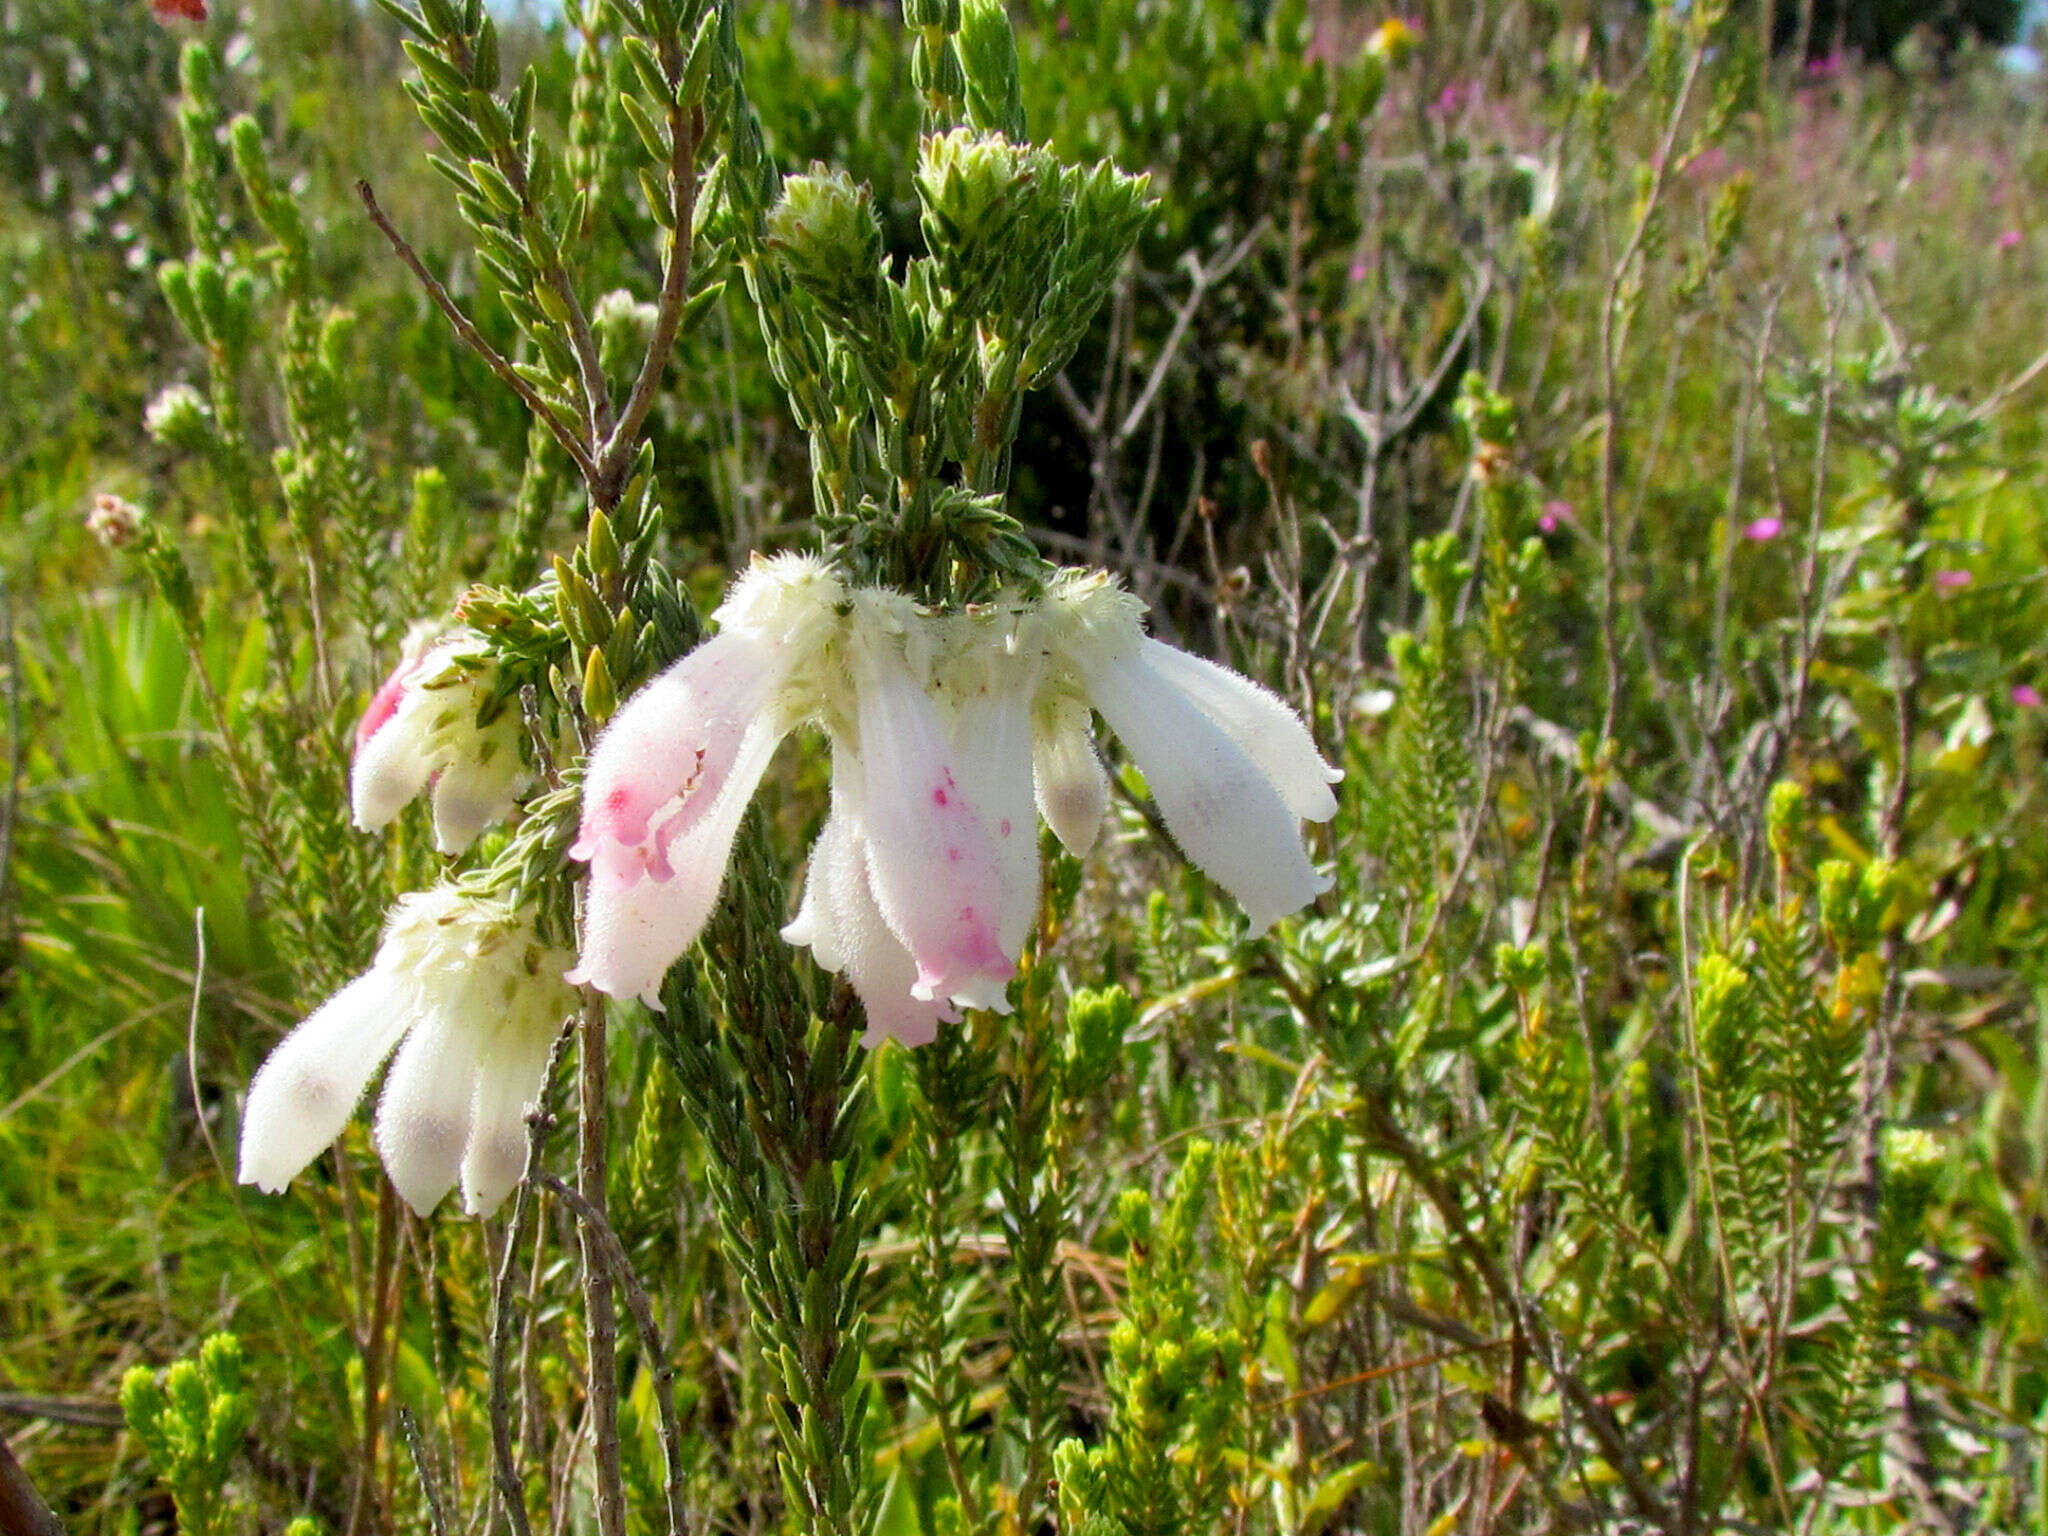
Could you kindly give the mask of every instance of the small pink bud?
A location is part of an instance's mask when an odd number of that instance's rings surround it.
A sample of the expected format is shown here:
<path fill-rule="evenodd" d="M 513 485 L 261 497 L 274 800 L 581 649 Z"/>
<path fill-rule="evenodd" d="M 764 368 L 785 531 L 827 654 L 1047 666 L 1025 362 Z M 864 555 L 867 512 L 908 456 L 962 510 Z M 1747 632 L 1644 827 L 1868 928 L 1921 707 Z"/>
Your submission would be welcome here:
<path fill-rule="evenodd" d="M 1765 516 L 1754 519 L 1744 527 L 1743 536 L 1750 541 L 1760 543 L 1772 541 L 1782 533 L 1784 524 L 1781 518 L 1774 516 Z"/>
<path fill-rule="evenodd" d="M 1995 244 L 1997 250 L 2001 252 L 2009 252 L 2020 246 L 2023 240 L 2022 232 L 2018 229 L 2012 228 L 2002 232 L 1997 236 Z"/>
<path fill-rule="evenodd" d="M 1544 503 L 1538 518 L 1538 527 L 1541 532 L 1547 534 L 1555 533 L 1559 528 L 1573 521 L 1573 508 L 1571 502 L 1561 499 L 1552 499 Z"/>
<path fill-rule="evenodd" d="M 1349 269 L 1349 280 L 1355 283 L 1364 282 L 1369 275 L 1370 269 L 1364 261 L 1354 261 Z"/>
<path fill-rule="evenodd" d="M 1962 569 L 1943 569 L 1935 572 L 1933 578 L 1934 583 L 1938 588 L 1951 591 L 1963 589 L 1972 583 L 1974 577 L 1970 571 Z"/>
<path fill-rule="evenodd" d="M 2042 695 L 2033 685 L 2026 683 L 2017 683 L 2010 689 L 2010 699 L 2014 706 L 2024 709 L 2038 708 L 2042 703 Z"/>

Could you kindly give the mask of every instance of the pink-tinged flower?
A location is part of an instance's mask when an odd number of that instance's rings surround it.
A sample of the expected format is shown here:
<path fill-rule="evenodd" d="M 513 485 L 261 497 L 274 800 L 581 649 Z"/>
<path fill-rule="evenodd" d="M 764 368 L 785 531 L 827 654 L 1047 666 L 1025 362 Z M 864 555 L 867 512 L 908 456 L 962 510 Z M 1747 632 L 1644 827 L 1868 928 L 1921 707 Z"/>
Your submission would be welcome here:
<path fill-rule="evenodd" d="M 1544 502 L 1537 519 L 1539 531 L 1545 534 L 1552 534 L 1573 522 L 1574 508 L 1569 501 L 1557 497 Z"/>
<path fill-rule="evenodd" d="M 2022 682 L 2012 686 L 2010 693 L 2011 702 L 2016 707 L 2026 709 L 2038 708 L 2042 703 L 2042 694 L 2032 685 Z"/>
<path fill-rule="evenodd" d="M 1743 533 L 1744 538 L 1752 542 L 1763 543 L 1773 541 L 1783 532 L 1784 523 L 1782 518 L 1775 516 L 1762 516 L 1752 520 L 1744 526 Z"/>
<path fill-rule="evenodd" d="M 1999 252 L 2009 252 L 2019 247 L 2023 241 L 2023 234 L 2019 229 L 2009 228 L 2000 233 L 1996 238 L 1995 245 Z"/>
<path fill-rule="evenodd" d="M 715 616 L 721 630 L 628 700 L 600 738 L 587 764 L 581 825 L 570 855 L 591 865 L 581 958 L 567 979 L 617 997 L 638 996 L 655 1007 L 664 973 L 695 939 L 715 905 L 739 822 L 782 736 L 812 712 L 796 701 L 796 686 L 817 669 L 822 650 L 835 635 L 843 585 L 818 562 L 785 557 L 758 563 L 738 581 Z"/>
<path fill-rule="evenodd" d="M 1973 583 L 1973 575 L 1969 570 L 1952 568 L 1937 570 L 1933 575 L 1933 582 L 1937 588 L 1946 591 L 1956 591 L 1967 587 Z"/>
<path fill-rule="evenodd" d="M 1327 888 L 1306 860 L 1299 823 L 1333 815 L 1335 777 L 1288 706 L 1234 673 L 1144 637 L 1141 605 L 1098 573 L 1064 573 L 1038 601 L 1010 596 L 954 614 L 925 611 L 899 592 L 846 588 L 822 562 L 785 556 L 741 577 L 716 615 L 719 633 L 628 702 L 599 742 L 586 769 L 583 827 L 571 854 L 591 864 L 582 955 L 569 980 L 655 1003 L 664 973 L 697 936 L 714 905 L 740 816 L 780 736 L 804 721 L 822 725 L 833 747 L 833 812 L 812 853 L 800 909 L 784 936 L 847 977 L 867 1008 L 868 1038 L 920 1043 L 961 1007 L 1007 1011 L 1006 988 L 1039 909 L 1038 816 L 1077 854 L 1092 845 L 1107 807 L 1108 784 L 1089 732 L 1092 709 L 1108 718 L 1148 777 L 1175 840 L 1245 906 L 1257 931 Z"/>
<path fill-rule="evenodd" d="M 1349 268 L 1348 273 L 1349 280 L 1353 283 L 1361 283 L 1367 280 L 1370 275 L 1370 267 L 1366 262 L 1359 260 L 1352 263 Z"/>
<path fill-rule="evenodd" d="M 495 1209 L 523 1177 L 527 1151 L 526 1114 L 540 1098 L 554 1039 L 577 999 L 559 977 L 571 957 L 539 938 L 530 912 L 444 884 L 396 903 L 371 970 L 343 987 L 271 1051 L 251 1082 L 243 1114 L 239 1180 L 276 1194 L 341 1134 L 372 1077 L 396 1048 L 376 1116 L 374 1142 L 394 1185 L 412 1209 L 425 1216 L 460 1182 L 467 1213 L 482 1216 Z"/>
<path fill-rule="evenodd" d="M 428 647 L 416 639 L 399 665 L 376 691 L 357 726 L 350 790 L 356 827 L 371 832 L 392 821 L 409 801 L 430 789 L 436 847 L 444 854 L 460 854 L 490 825 L 511 813 L 530 778 L 522 756 L 523 726 L 511 700 L 496 696 L 494 670 L 481 657 L 482 640 L 463 630 Z"/>
<path fill-rule="evenodd" d="M 1832 80 L 1842 72 L 1846 64 L 1845 56 L 1838 51 L 1809 61 L 1805 67 L 1805 76 L 1810 82 L 1822 83 Z"/>
<path fill-rule="evenodd" d="M 874 893 L 865 820 L 859 807 L 865 779 L 862 767 L 835 749 L 832 812 L 813 847 L 799 911 L 781 935 L 790 944 L 808 947 L 820 968 L 844 975 L 862 1001 L 867 1023 L 863 1041 L 872 1047 L 888 1037 L 912 1047 L 931 1042 L 941 1021 L 956 1021 L 958 1013 L 947 1000 L 914 995 L 920 969 L 883 914 Z"/>
<path fill-rule="evenodd" d="M 953 998 L 965 1005 L 1001 1009 L 1014 964 L 998 935 L 1003 896 L 990 808 L 977 803 L 978 784 L 930 698 L 892 637 L 862 625 L 851 637 L 861 812 L 865 825 L 868 870 L 877 905 L 918 966 L 911 993 L 919 1002 Z M 1017 746 L 1029 763 L 1028 736 Z"/>

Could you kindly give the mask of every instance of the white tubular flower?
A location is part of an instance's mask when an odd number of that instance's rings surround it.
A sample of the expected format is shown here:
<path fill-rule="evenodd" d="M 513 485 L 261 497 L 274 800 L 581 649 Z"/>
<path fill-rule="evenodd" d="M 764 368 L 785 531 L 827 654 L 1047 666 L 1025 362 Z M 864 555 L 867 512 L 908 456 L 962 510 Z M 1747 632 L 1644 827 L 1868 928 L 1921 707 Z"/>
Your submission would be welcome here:
<path fill-rule="evenodd" d="M 708 773 L 702 788 L 681 791 L 638 843 L 630 845 L 593 836 L 586 811 L 585 829 L 571 853 L 592 862 L 581 961 L 564 979 L 621 998 L 637 996 L 657 1010 L 663 975 L 702 930 L 715 904 L 740 821 L 768 763 L 789 726 L 780 717 L 765 715 L 738 727 L 721 726 L 716 746 L 726 767 L 714 780 Z"/>
<path fill-rule="evenodd" d="M 480 637 L 464 630 L 427 647 L 415 646 L 374 695 L 357 728 L 351 790 L 353 817 L 359 830 L 377 830 L 395 818 L 407 802 L 430 788 L 435 840 L 439 852 L 451 855 L 464 851 L 490 825 L 511 813 L 530 778 L 521 756 L 522 724 L 515 710 L 502 706 L 488 725 L 478 725 L 479 714 L 490 702 L 489 678 L 460 665 L 461 658 L 479 651 Z"/>
<path fill-rule="evenodd" d="M 694 942 L 715 905 L 740 820 L 782 736 L 808 714 L 822 655 L 837 631 L 843 586 L 822 562 L 789 556 L 759 562 L 736 582 L 714 617 L 721 630 L 629 699 L 601 736 L 587 764 L 581 825 L 570 855 L 591 865 L 581 957 L 566 979 L 619 998 L 638 996 L 655 1008 L 666 969 Z"/>
<path fill-rule="evenodd" d="M 851 643 L 859 748 L 859 797 L 866 833 L 868 870 L 877 906 L 918 965 L 911 996 L 921 1001 L 952 998 L 974 1007 L 1000 1007 L 1015 961 L 1004 952 L 999 930 L 1004 900 L 994 832 L 971 794 L 977 788 L 932 699 L 885 636 L 866 626 L 855 631 Z"/>
<path fill-rule="evenodd" d="M 890 1037 L 910 1048 L 931 1042 L 941 1021 L 957 1020 L 958 1013 L 942 1001 L 913 996 L 919 968 L 902 942 L 890 929 L 876 901 L 870 878 L 866 832 L 859 805 L 860 767 L 836 748 L 832 812 L 813 846 L 802 901 L 796 918 L 781 931 L 786 942 L 809 947 L 820 968 L 845 975 L 862 1002 L 867 1021 L 863 1042 L 871 1047 Z"/>
<path fill-rule="evenodd" d="M 587 765 L 582 826 L 571 854 L 591 867 L 582 955 L 567 980 L 656 1005 L 663 974 L 697 937 L 716 902 L 738 824 L 781 737 L 805 721 L 822 725 L 834 744 L 833 811 L 813 851 L 800 910 L 783 935 L 850 980 L 868 1010 L 869 1036 L 923 1044 L 959 1006 L 1007 1011 L 1006 990 L 1039 909 L 1038 815 L 1078 854 L 1093 845 L 1106 810 L 1109 784 L 1090 737 L 1091 710 L 1102 712 L 1145 772 L 1176 841 L 1245 907 L 1257 932 L 1328 887 L 1307 862 L 1299 824 L 1335 814 L 1334 781 L 1301 721 L 1282 701 L 1228 670 L 1145 638 L 1140 604 L 1100 573 L 1066 573 L 1035 603 L 1012 596 L 956 613 L 930 613 L 899 592 L 848 588 L 819 560 L 786 556 L 758 563 L 735 583 L 715 617 L 720 631 L 626 703 Z"/>
<path fill-rule="evenodd" d="M 1110 792 L 1109 780 L 1093 745 L 1090 709 L 1083 698 L 1057 693 L 1039 706 L 1033 733 L 1032 770 L 1036 806 L 1044 820 L 1070 854 L 1082 858 L 1092 849 L 1107 811 Z"/>
<path fill-rule="evenodd" d="M 1037 918 L 1040 893 L 1037 820 L 1034 792 L 1033 697 L 1039 672 L 1037 658 L 1017 655 L 1001 636 L 963 636 L 974 647 L 952 671 L 950 736 L 960 782 L 981 819 L 995 856 L 995 942 L 1003 958 L 1000 981 L 1006 982 Z M 984 1001 L 962 996 L 968 1005 L 1010 1011 L 1001 985 Z"/>
<path fill-rule="evenodd" d="M 1055 688 L 1070 687 L 1106 719 L 1143 772 L 1171 834 L 1186 854 L 1245 908 L 1254 936 L 1311 901 L 1331 884 L 1310 865 L 1301 839 L 1300 822 L 1328 820 L 1337 808 L 1330 786 L 1343 775 L 1323 762 L 1300 718 L 1284 702 L 1236 673 L 1142 635 L 1140 605 L 1099 573 L 1076 573 L 1052 585 L 1043 608 L 1046 652 L 1054 659 Z M 1084 776 L 1076 742 L 1041 739 L 1038 754 L 1055 784 L 1051 792 L 1041 774 L 1041 803 L 1063 791 L 1079 800 Z M 1054 730 L 1072 734 L 1073 727 L 1054 717 Z"/>
<path fill-rule="evenodd" d="M 445 885 L 402 898 L 394 907 L 372 969 L 331 997 L 273 1050 L 252 1080 L 243 1114 L 239 1179 L 276 1194 L 340 1135 L 373 1075 L 397 1047 L 377 1113 L 374 1140 L 394 1185 L 413 1211 L 427 1215 L 459 1181 L 468 1214 L 488 1215 L 520 1181 L 526 1160 L 526 1112 L 540 1097 L 553 1041 L 577 1000 L 559 977 L 571 956 L 541 943 L 529 912 Z"/>

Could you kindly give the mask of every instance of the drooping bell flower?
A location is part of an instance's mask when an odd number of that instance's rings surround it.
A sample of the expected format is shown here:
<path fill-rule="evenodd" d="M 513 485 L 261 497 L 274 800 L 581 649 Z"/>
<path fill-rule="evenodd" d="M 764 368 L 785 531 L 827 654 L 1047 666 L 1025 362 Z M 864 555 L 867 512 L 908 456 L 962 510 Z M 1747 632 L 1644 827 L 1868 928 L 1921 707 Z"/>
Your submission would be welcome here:
<path fill-rule="evenodd" d="M 1300 823 L 1334 814 L 1334 780 L 1297 715 L 1279 699 L 1236 674 L 1144 636 L 1141 604 L 1099 573 L 1064 573 L 1036 600 L 1018 597 L 939 614 L 885 589 L 848 589 L 818 561 L 784 556 L 742 576 L 716 615 L 720 632 L 629 701 L 600 740 L 587 768 L 582 830 L 571 852 L 592 868 L 582 955 L 571 980 L 654 1002 L 664 973 L 696 937 L 714 906 L 739 820 L 781 735 L 806 720 L 823 726 L 833 745 L 833 812 L 813 851 L 800 910 L 784 936 L 847 977 L 867 1007 L 870 1034 L 920 1044 L 959 1007 L 1008 1009 L 1005 992 L 1039 907 L 1038 821 L 1041 813 L 1070 851 L 1086 852 L 1106 812 L 1109 784 L 1090 737 L 1091 712 L 1102 712 L 1145 772 L 1176 841 L 1247 908 L 1257 932 L 1327 888 L 1301 846 Z"/>
<path fill-rule="evenodd" d="M 577 1003 L 576 994 L 559 978 L 572 957 L 540 940 L 530 911 L 444 884 L 402 898 L 393 908 L 373 966 L 314 1011 L 269 1054 L 251 1083 L 243 1115 L 239 1179 L 277 1194 L 341 1134 L 373 1075 L 396 1048 L 376 1115 L 373 1141 L 396 1189 L 414 1211 L 427 1215 L 459 1181 L 467 1213 L 482 1216 L 494 1210 L 522 1178 L 527 1152 L 526 1114 L 540 1098 L 553 1041 Z"/>
<path fill-rule="evenodd" d="M 821 563 L 784 557 L 758 563 L 736 583 L 714 618 L 720 630 L 636 694 L 615 714 L 586 763 L 582 825 L 569 854 L 591 866 L 581 956 L 568 979 L 618 998 L 638 996 L 655 1007 L 663 974 L 695 939 L 715 904 L 740 820 L 777 745 L 805 713 L 800 695 L 837 626 L 833 611 L 845 594 L 839 580 Z"/>
<path fill-rule="evenodd" d="M 530 778 L 521 753 L 522 723 L 509 701 L 493 698 L 490 664 L 479 661 L 483 641 L 471 632 L 460 631 L 428 645 L 417 641 L 373 696 L 357 727 L 351 786 L 353 818 L 359 830 L 373 831 L 391 822 L 411 799 L 430 790 L 436 849 L 452 856 L 466 850 L 485 829 L 511 813 Z"/>
<path fill-rule="evenodd" d="M 958 1011 L 945 999 L 915 996 L 919 969 L 909 950 L 888 924 L 875 897 L 870 871 L 866 824 L 860 808 L 865 776 L 860 766 L 835 749 L 831 813 L 812 848 L 801 904 L 796 918 L 781 931 L 786 942 L 809 948 L 819 967 L 844 976 L 861 999 L 866 1017 L 865 1043 L 872 1046 L 892 1037 L 908 1047 L 930 1043 L 940 1023 L 958 1020 Z"/>
<path fill-rule="evenodd" d="M 1049 659 L 1038 714 L 1066 736 L 1038 742 L 1039 804 L 1090 806 L 1101 796 L 1083 751 L 1086 707 L 1108 722 L 1145 777 L 1168 830 L 1185 854 L 1245 908 L 1254 936 L 1312 900 L 1331 884 L 1311 866 L 1301 839 L 1301 823 L 1327 821 L 1337 810 L 1331 787 L 1343 773 L 1325 764 L 1301 718 L 1280 698 L 1229 669 L 1144 635 L 1141 603 L 1100 572 L 1067 572 L 1049 586 L 1030 639 Z"/>
<path fill-rule="evenodd" d="M 932 679 L 914 676 L 915 654 L 871 616 L 858 613 L 848 644 L 852 654 L 857 744 L 849 759 L 856 773 L 869 876 L 877 907 L 917 964 L 911 995 L 919 1001 L 954 1000 L 965 1006 L 1002 1009 L 1015 958 L 1001 931 L 1005 891 L 990 783 L 932 698 Z M 921 639 L 919 624 L 903 638 Z"/>
<path fill-rule="evenodd" d="M 944 724 L 927 691 L 926 629 L 916 607 L 898 593 L 848 590 L 824 562 L 784 555 L 758 563 L 736 582 L 714 617 L 719 631 L 628 701 L 601 737 L 586 767 L 582 824 L 570 854 L 591 866 L 582 953 L 569 979 L 617 997 L 639 996 L 654 1007 L 664 973 L 697 937 L 715 905 L 740 820 L 781 738 L 804 721 L 820 723 L 846 749 L 836 756 L 843 790 L 860 800 L 862 890 L 912 962 L 908 991 L 920 1005 L 997 1000 L 1013 968 L 996 934 L 1000 889 L 995 853 L 975 807 L 966 797 Z M 858 750 L 867 739 L 886 744 L 878 754 Z"/>

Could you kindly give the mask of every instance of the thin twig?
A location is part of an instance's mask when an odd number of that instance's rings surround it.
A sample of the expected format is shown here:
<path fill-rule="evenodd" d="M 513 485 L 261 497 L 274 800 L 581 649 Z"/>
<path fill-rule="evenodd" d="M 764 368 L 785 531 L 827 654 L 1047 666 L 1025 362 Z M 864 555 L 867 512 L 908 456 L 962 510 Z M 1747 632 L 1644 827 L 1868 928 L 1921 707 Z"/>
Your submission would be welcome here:
<path fill-rule="evenodd" d="M 21 786 L 22 744 L 20 674 L 16 642 L 12 596 L 4 572 L 0 572 L 0 659 L 0 666 L 4 666 L 8 737 L 5 795 L 0 797 L 0 943 L 9 940 L 13 931 L 14 908 L 10 879 Z"/>
<path fill-rule="evenodd" d="M 118 1427 L 125 1421 L 118 1402 L 87 1399 L 52 1398 L 17 1394 L 0 1394 L 0 1415 L 85 1427 L 103 1428 Z"/>
<path fill-rule="evenodd" d="M 531 1536 L 531 1528 L 512 1438 L 510 1392 L 510 1349 L 512 1334 L 512 1300 L 520 1233 L 540 1166 L 550 1118 L 544 1107 L 530 1119 L 526 1175 L 517 1187 L 512 1211 L 503 1234 L 503 1248 L 492 1286 L 489 1380 L 489 1410 L 494 1466 L 494 1481 L 501 1505 L 516 1536 Z M 555 1041 L 543 1084 L 552 1081 L 567 1032 Z"/>
<path fill-rule="evenodd" d="M 397 1190 L 387 1176 L 378 1179 L 378 1205 L 375 1213 L 369 1281 L 371 1295 L 366 1337 L 361 1340 L 363 1441 L 356 1463 L 357 1478 L 348 1527 L 350 1533 L 377 1526 L 377 1467 L 383 1420 L 379 1411 L 390 1355 L 389 1340 L 391 1317 L 396 1301 L 397 1233 L 400 1220 Z"/>
<path fill-rule="evenodd" d="M 1452 1245 L 1464 1256 L 1494 1300 L 1546 1358 L 1544 1362 L 1565 1399 L 1572 1405 L 1600 1448 L 1601 1454 L 1620 1479 L 1639 1515 L 1658 1528 L 1669 1529 L 1673 1516 L 1621 1431 L 1576 1375 L 1565 1366 L 1560 1348 L 1539 1310 L 1525 1303 L 1494 1256 L 1469 1229 L 1461 1203 L 1439 1177 L 1427 1154 L 1403 1130 L 1384 1101 L 1375 1096 L 1364 1100 L 1371 1140 L 1394 1156 L 1443 1221 Z"/>
<path fill-rule="evenodd" d="M 1230 251 L 1212 265 L 1204 266 L 1192 250 L 1183 254 L 1182 264 L 1188 268 L 1192 281 L 1188 297 L 1176 314 L 1168 336 L 1143 387 L 1115 433 L 1114 441 L 1119 446 L 1133 436 L 1152 406 L 1190 326 L 1209 291 L 1242 264 L 1268 232 L 1270 220 L 1262 216 Z"/>
<path fill-rule="evenodd" d="M 585 442 L 563 422 L 545 399 L 485 338 L 382 210 L 367 178 L 356 182 L 356 191 L 371 219 L 463 341 L 515 393 L 571 457 L 587 481 L 595 483 L 598 471 Z"/>
<path fill-rule="evenodd" d="M 413 1459 L 427 1513 L 431 1536 L 447 1536 L 447 1524 L 439 1493 L 417 1423 L 409 1409 L 402 1407 L 398 1410 L 399 1427 Z"/>
<path fill-rule="evenodd" d="M 582 1230 L 583 1283 L 586 1317 L 588 1411 L 593 1425 L 598 1526 L 601 1536 L 625 1536 L 625 1502 L 619 1438 L 615 1305 L 609 1267 L 600 1260 L 597 1231 L 586 1221 Z M 578 1184 L 581 1200 L 595 1212 L 603 1213 L 606 1187 L 606 1142 L 608 1119 L 608 1072 L 605 1007 L 602 999 L 591 993 L 578 1018 Z"/>
<path fill-rule="evenodd" d="M 670 110 L 670 128 L 673 144 L 669 173 L 672 227 L 655 323 L 638 376 L 617 421 L 598 453 L 597 463 L 590 476 L 593 499 L 602 507 L 615 506 L 624 490 L 625 472 L 633 462 L 639 430 L 653 406 L 677 333 L 688 296 L 693 262 L 695 207 L 698 185 L 696 156 L 704 125 L 701 107 L 685 122 L 679 105 Z"/>
<path fill-rule="evenodd" d="M 648 1293 L 633 1269 L 623 1244 L 603 1213 L 555 1176 L 541 1175 L 538 1181 L 565 1204 L 592 1242 L 594 1253 L 618 1287 L 633 1318 L 654 1380 L 654 1395 L 660 1422 L 667 1473 L 666 1495 L 670 1536 L 683 1536 L 685 1529 L 685 1492 L 681 1426 L 675 1403 L 675 1370 Z"/>

